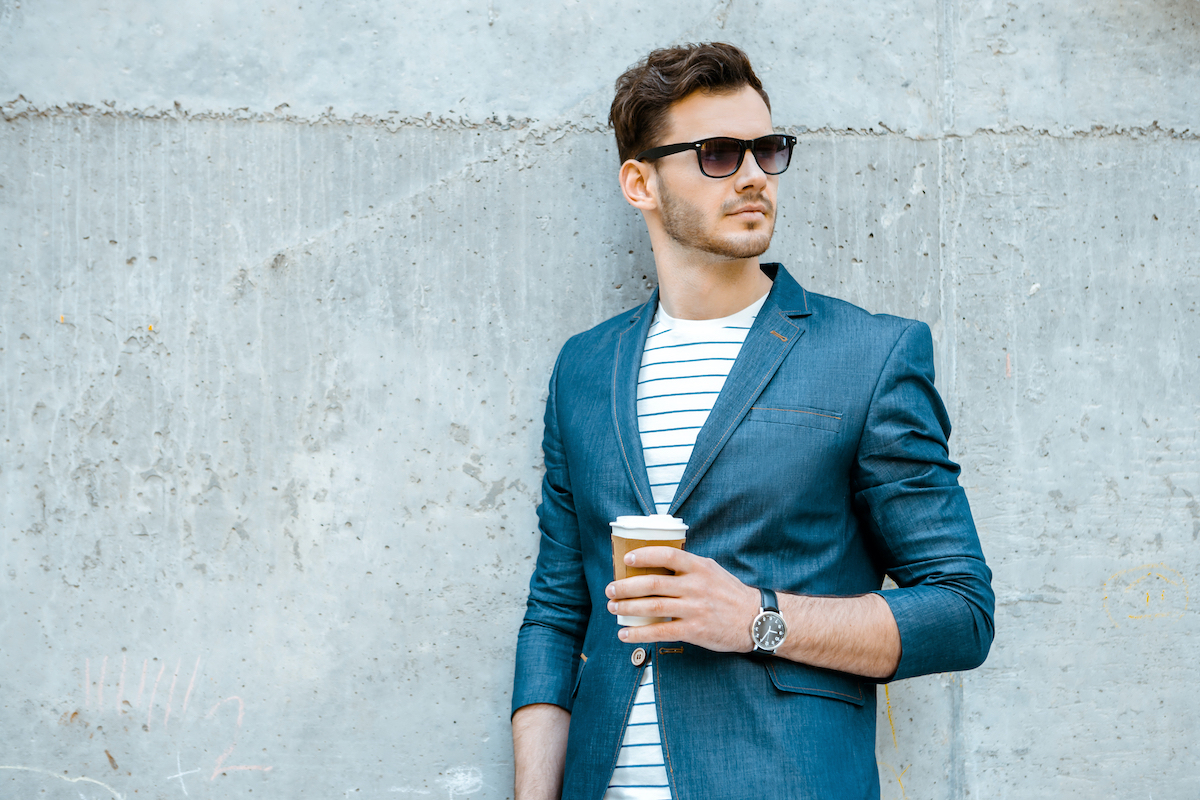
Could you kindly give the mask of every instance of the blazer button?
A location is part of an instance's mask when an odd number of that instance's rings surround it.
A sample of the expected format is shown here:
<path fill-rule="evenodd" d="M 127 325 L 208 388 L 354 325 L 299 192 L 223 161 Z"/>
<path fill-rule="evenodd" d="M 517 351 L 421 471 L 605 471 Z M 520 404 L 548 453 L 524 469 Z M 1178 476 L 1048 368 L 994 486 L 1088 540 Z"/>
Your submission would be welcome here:
<path fill-rule="evenodd" d="M 647 653 L 645 649 L 641 647 L 637 647 L 631 654 L 631 663 L 636 667 L 640 667 L 645 661 L 647 657 Z"/>

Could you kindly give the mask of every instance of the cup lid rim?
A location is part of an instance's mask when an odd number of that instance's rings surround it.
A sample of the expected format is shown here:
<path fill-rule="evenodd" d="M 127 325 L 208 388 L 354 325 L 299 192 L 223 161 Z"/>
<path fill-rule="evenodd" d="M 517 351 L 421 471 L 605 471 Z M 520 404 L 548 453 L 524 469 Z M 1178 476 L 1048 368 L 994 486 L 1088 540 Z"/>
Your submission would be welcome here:
<path fill-rule="evenodd" d="M 612 528 L 670 531 L 686 531 L 689 526 L 679 519 L 667 514 L 657 514 L 648 516 L 638 516 L 634 515 L 618 516 L 616 520 L 609 523 Z"/>

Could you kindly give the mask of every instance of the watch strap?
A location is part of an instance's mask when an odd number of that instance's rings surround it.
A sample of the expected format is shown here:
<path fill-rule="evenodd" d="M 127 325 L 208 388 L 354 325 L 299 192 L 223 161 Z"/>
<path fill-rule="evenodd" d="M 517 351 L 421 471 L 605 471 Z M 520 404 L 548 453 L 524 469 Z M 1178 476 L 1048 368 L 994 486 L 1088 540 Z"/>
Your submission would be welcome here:
<path fill-rule="evenodd" d="M 761 606 L 759 614 L 756 620 L 764 613 L 771 612 L 779 614 L 777 595 L 774 590 L 760 587 L 760 602 Z M 769 656 L 774 654 L 773 651 L 760 647 L 758 643 L 754 638 L 754 627 L 752 623 L 751 636 L 754 647 L 751 654 L 758 656 Z"/>
<path fill-rule="evenodd" d="M 761 611 L 772 611 L 778 613 L 779 611 L 777 597 L 774 590 L 760 587 L 761 607 Z"/>

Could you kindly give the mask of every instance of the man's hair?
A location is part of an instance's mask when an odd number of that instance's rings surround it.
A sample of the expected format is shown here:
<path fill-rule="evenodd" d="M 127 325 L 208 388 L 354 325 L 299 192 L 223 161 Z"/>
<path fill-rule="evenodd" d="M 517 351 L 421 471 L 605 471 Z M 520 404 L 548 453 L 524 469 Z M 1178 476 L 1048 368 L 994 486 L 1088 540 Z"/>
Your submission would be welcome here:
<path fill-rule="evenodd" d="M 714 42 L 659 49 L 653 51 L 619 77 L 616 82 L 616 93 L 610 109 L 609 122 L 615 132 L 621 163 L 655 145 L 665 126 L 667 111 L 671 105 L 698 90 L 715 93 L 734 92 L 747 85 L 757 91 L 770 111 L 770 101 L 744 52 L 736 46 Z"/>

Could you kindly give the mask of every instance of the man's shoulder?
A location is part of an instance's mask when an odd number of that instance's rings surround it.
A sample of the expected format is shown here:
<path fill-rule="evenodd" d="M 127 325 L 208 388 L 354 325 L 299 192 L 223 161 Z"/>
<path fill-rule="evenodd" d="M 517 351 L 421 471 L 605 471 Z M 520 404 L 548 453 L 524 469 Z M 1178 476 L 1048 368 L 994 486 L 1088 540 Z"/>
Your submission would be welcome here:
<path fill-rule="evenodd" d="M 772 268 L 775 282 L 772 297 L 781 312 L 789 316 L 806 318 L 808 329 L 814 333 L 835 337 L 839 340 L 857 347 L 861 342 L 894 343 L 907 332 L 928 331 L 928 327 L 918 321 L 885 313 L 874 313 L 843 299 L 811 291 L 801 286 L 782 264 L 772 263 L 766 266 Z"/>
<path fill-rule="evenodd" d="M 928 335 L 928 326 L 922 321 L 885 313 L 874 313 L 843 299 L 806 290 L 806 298 L 812 311 L 812 323 L 815 328 L 843 334 L 856 335 L 875 340 L 894 342 L 908 331 Z"/>

